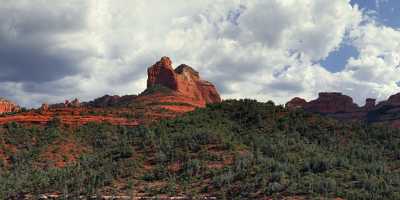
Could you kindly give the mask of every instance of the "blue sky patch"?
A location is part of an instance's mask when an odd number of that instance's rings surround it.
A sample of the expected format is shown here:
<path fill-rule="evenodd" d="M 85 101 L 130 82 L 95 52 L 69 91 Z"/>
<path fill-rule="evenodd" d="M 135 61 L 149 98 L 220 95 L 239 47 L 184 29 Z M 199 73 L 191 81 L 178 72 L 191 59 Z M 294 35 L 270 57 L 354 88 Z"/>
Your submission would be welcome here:
<path fill-rule="evenodd" d="M 374 16 L 371 17 L 373 17 L 381 24 L 395 28 L 400 28 L 400 1 L 398 0 L 351 0 L 351 4 L 353 5 L 357 4 L 361 9 L 372 11 L 374 12 Z"/>
<path fill-rule="evenodd" d="M 338 72 L 344 69 L 347 62 L 350 57 L 354 57 L 354 58 L 358 57 L 359 53 L 356 48 L 346 43 L 343 43 L 339 49 L 330 53 L 328 57 L 324 60 L 319 63 L 326 69 L 331 72 Z"/>
<path fill-rule="evenodd" d="M 365 11 L 379 23 L 383 25 L 388 26 L 394 28 L 400 28 L 400 0 L 351 0 L 351 3 L 353 6 L 357 4 L 359 8 Z M 330 72 L 338 72 L 343 70 L 348 61 L 349 57 L 358 57 L 359 54 L 356 48 L 352 46 L 347 42 L 343 42 L 338 50 L 331 52 L 328 57 L 324 60 L 319 63 Z"/>

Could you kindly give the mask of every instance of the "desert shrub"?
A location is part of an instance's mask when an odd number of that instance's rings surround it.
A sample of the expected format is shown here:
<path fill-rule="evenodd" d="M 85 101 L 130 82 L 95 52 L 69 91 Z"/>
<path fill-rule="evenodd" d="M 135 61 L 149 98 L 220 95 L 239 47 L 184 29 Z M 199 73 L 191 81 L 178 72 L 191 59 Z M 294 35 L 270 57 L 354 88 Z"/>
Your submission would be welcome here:
<path fill-rule="evenodd" d="M 203 109 L 199 109 L 176 118 L 131 128 L 104 124 L 89 123 L 73 131 L 56 125 L 45 128 L 25 127 L 15 123 L 6 124 L 0 131 L 0 149 L 5 149 L 5 144 L 14 146 L 18 151 L 4 151 L 9 157 L 10 166 L 3 165 L 0 172 L 0 199 L 15 198 L 22 193 L 40 193 L 57 191 L 66 194 L 77 194 L 92 195 L 101 192 L 106 188 L 116 188 L 114 184 L 117 180 L 123 183 L 132 180 L 148 183 L 144 190 L 153 195 L 166 194 L 186 193 L 194 196 L 198 193 L 204 192 L 222 199 L 257 199 L 268 196 L 279 199 L 284 196 L 303 196 L 310 199 L 326 199 L 340 197 L 346 199 L 398 199 L 400 192 L 400 176 L 398 172 L 399 165 L 400 131 L 386 127 L 349 122 L 345 123 L 317 115 L 308 114 L 301 110 L 289 111 L 270 102 L 262 103 L 252 100 L 227 100 L 221 103 L 208 105 Z M 37 166 L 38 157 L 45 147 L 65 137 L 72 139 L 87 149 L 76 162 L 62 168 L 41 168 Z M 169 182 L 160 188 L 149 187 L 154 182 Z M 178 163 L 176 170 L 171 170 L 170 166 Z M 217 163 L 217 167 L 210 167 L 211 163 Z M 152 168 L 144 169 L 150 163 Z"/>

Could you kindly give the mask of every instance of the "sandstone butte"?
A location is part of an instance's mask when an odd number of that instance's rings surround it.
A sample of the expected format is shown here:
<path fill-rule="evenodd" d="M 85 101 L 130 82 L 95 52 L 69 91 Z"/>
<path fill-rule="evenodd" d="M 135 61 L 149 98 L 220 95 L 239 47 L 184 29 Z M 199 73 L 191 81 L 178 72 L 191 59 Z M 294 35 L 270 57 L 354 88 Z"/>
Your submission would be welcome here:
<path fill-rule="evenodd" d="M 18 112 L 20 109 L 20 107 L 16 104 L 15 103 L 3 98 L 0 98 L 0 114 L 3 113 Z"/>
<path fill-rule="evenodd" d="M 208 104 L 221 102 L 221 98 L 215 86 L 211 83 L 200 78 L 200 74 L 190 66 L 183 64 L 173 69 L 171 60 L 167 57 L 162 57 L 161 60 L 148 68 L 147 89 L 138 95 L 112 96 L 106 95 L 89 102 L 79 102 L 78 98 L 71 101 L 67 100 L 64 103 L 52 104 L 43 103 L 39 109 L 32 109 L 28 111 L 16 112 L 20 110 L 16 104 L 4 99 L 0 99 L 0 113 L 18 112 L 15 114 L 6 114 L 0 118 L 0 124 L 15 122 L 30 124 L 47 124 L 50 122 L 58 121 L 66 125 L 77 126 L 91 122 L 107 122 L 117 125 L 135 126 L 164 118 L 172 118 L 182 113 L 190 111 L 200 107 L 204 107 Z"/>
<path fill-rule="evenodd" d="M 212 103 L 217 103 L 222 101 L 214 85 L 207 81 L 201 79 L 199 73 L 189 66 L 184 64 L 180 65 L 175 69 L 172 68 L 172 61 L 167 57 L 162 57 L 160 61 L 159 61 L 148 69 L 147 88 L 152 88 L 160 86 L 166 87 L 172 90 L 168 95 L 160 96 L 158 93 L 154 94 L 146 95 L 143 97 L 155 97 L 159 101 L 171 101 L 170 98 L 165 98 L 172 96 L 179 99 L 184 97 L 185 99 L 180 101 L 199 107 L 203 107 L 207 104 Z"/>

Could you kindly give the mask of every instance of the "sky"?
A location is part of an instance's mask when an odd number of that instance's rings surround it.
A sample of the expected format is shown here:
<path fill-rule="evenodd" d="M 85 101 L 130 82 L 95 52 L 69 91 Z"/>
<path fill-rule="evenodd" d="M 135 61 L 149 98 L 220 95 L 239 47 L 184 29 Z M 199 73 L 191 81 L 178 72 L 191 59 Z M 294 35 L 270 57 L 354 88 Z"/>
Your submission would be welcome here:
<path fill-rule="evenodd" d="M 85 1 L 77 0 L 0 0 L 0 95 L 27 107 L 36 107 L 44 102 L 55 103 L 74 98 L 86 101 L 108 94 L 116 95 L 137 94 L 146 88 L 147 68 L 164 56 L 170 56 L 175 66 L 184 63 L 197 69 L 203 78 L 214 83 L 224 99 L 233 98 L 250 98 L 262 101 L 272 100 L 280 105 L 297 96 L 310 100 L 317 98 L 318 92 L 325 91 L 340 92 L 353 97 L 358 104 L 363 105 L 366 97 L 383 100 L 400 91 L 400 1 L 396 0 L 213 0 L 89 0 Z"/>

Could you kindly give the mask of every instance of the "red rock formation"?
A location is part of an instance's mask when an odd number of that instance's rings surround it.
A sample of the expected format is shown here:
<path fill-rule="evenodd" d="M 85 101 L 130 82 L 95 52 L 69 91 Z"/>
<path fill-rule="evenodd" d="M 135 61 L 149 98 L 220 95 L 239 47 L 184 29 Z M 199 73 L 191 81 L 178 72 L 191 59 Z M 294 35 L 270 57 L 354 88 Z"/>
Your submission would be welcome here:
<path fill-rule="evenodd" d="M 20 110 L 20 107 L 16 104 L 15 103 L 5 99 L 1 98 L 0 99 L 0 113 L 16 112 Z"/>
<path fill-rule="evenodd" d="M 318 94 L 319 95 L 318 99 L 308 102 L 304 107 L 304 109 L 308 111 L 321 113 L 325 114 L 334 113 L 338 113 L 342 112 L 346 113 L 357 112 L 359 108 L 357 104 L 354 103 L 352 98 L 341 93 L 331 92 L 333 93 L 323 92 Z"/>
<path fill-rule="evenodd" d="M 91 102 L 89 102 L 90 105 L 96 107 L 102 107 L 111 106 L 115 105 L 119 101 L 121 97 L 117 95 L 112 96 L 108 95 L 106 95 L 102 97 L 96 99 Z"/>
<path fill-rule="evenodd" d="M 354 103 L 352 98 L 348 96 L 344 95 L 340 93 L 330 92 L 321 92 L 318 98 L 309 102 L 307 102 L 303 99 L 297 97 L 288 102 L 285 106 L 289 109 L 294 109 L 303 108 L 305 111 L 313 113 L 318 113 L 339 119 L 344 120 L 360 120 L 365 118 L 369 110 L 374 108 L 375 102 L 373 99 L 368 99 L 366 104 L 363 108 Z"/>
<path fill-rule="evenodd" d="M 197 82 L 197 87 L 200 89 L 202 96 L 206 103 L 217 103 L 221 102 L 221 98 L 214 85 L 207 81 L 201 80 Z"/>
<path fill-rule="evenodd" d="M 359 120 L 368 123 L 389 125 L 396 128 L 400 128 L 400 112 L 400 93 L 390 96 L 388 100 L 383 101 L 376 104 L 376 99 L 368 98 L 364 106 L 360 107 L 354 103 L 351 97 L 338 93 L 320 93 L 318 99 L 308 102 L 300 98 L 294 98 L 286 104 L 286 107 L 290 109 L 297 108 L 303 108 L 307 112 L 314 113 L 318 113 L 341 120 Z"/>
<path fill-rule="evenodd" d="M 64 103 L 53 104 L 48 107 L 52 108 L 63 108 L 76 107 L 80 107 L 81 105 L 80 101 L 76 98 L 72 101 L 67 100 L 66 99 Z"/>
<path fill-rule="evenodd" d="M 162 57 L 160 61 L 159 61 L 148 69 L 148 74 L 147 87 L 150 88 L 160 85 L 168 88 L 177 93 L 175 95 L 189 98 L 191 99 L 189 103 L 192 102 L 197 105 L 204 105 L 208 103 L 217 103 L 221 101 L 221 99 L 214 85 L 211 83 L 201 79 L 198 72 L 191 67 L 187 65 L 183 64 L 179 66 L 174 70 L 172 67 L 172 61 L 167 57 Z"/>
<path fill-rule="evenodd" d="M 138 96 L 136 95 L 114 96 L 106 95 L 92 101 L 80 103 L 78 99 L 71 101 L 67 100 L 63 103 L 53 104 L 43 104 L 39 110 L 33 110 L 10 116 L 0 117 L 0 124 L 4 124 L 13 121 L 21 123 L 46 125 L 57 117 L 63 124 L 74 126 L 85 124 L 91 122 L 108 122 L 116 125 L 135 126 L 161 119 L 172 118 L 182 113 L 192 111 L 199 107 L 203 107 L 208 103 L 216 103 L 222 100 L 213 84 L 201 79 L 199 73 L 187 65 L 181 65 L 174 70 L 171 61 L 168 57 L 164 57 L 148 69 L 148 78 L 147 82 L 148 88 Z"/>
<path fill-rule="evenodd" d="M 162 57 L 160 61 L 159 61 L 148 69 L 148 73 L 147 88 L 149 88 L 155 85 L 162 85 L 167 87 L 173 90 L 177 90 L 178 89 L 178 85 L 177 81 L 176 74 L 172 67 L 172 61 L 167 57 Z"/>
<path fill-rule="evenodd" d="M 70 106 L 75 107 L 80 107 L 80 103 L 78 99 L 76 97 L 70 104 Z"/>
<path fill-rule="evenodd" d="M 367 111 L 369 111 L 375 108 L 376 104 L 376 99 L 368 98 L 367 97 L 366 102 L 363 108 Z"/>
<path fill-rule="evenodd" d="M 390 96 L 388 100 L 387 101 L 389 104 L 394 105 L 400 105 L 400 93 L 397 93 L 397 94 Z"/>
<path fill-rule="evenodd" d="M 41 111 L 48 111 L 49 109 L 49 105 L 47 103 L 43 103 L 41 107 L 40 108 Z"/>
<path fill-rule="evenodd" d="M 292 110 L 293 109 L 304 108 L 304 107 L 307 103 L 307 101 L 301 98 L 297 97 L 295 97 L 285 104 L 285 107 Z"/>

